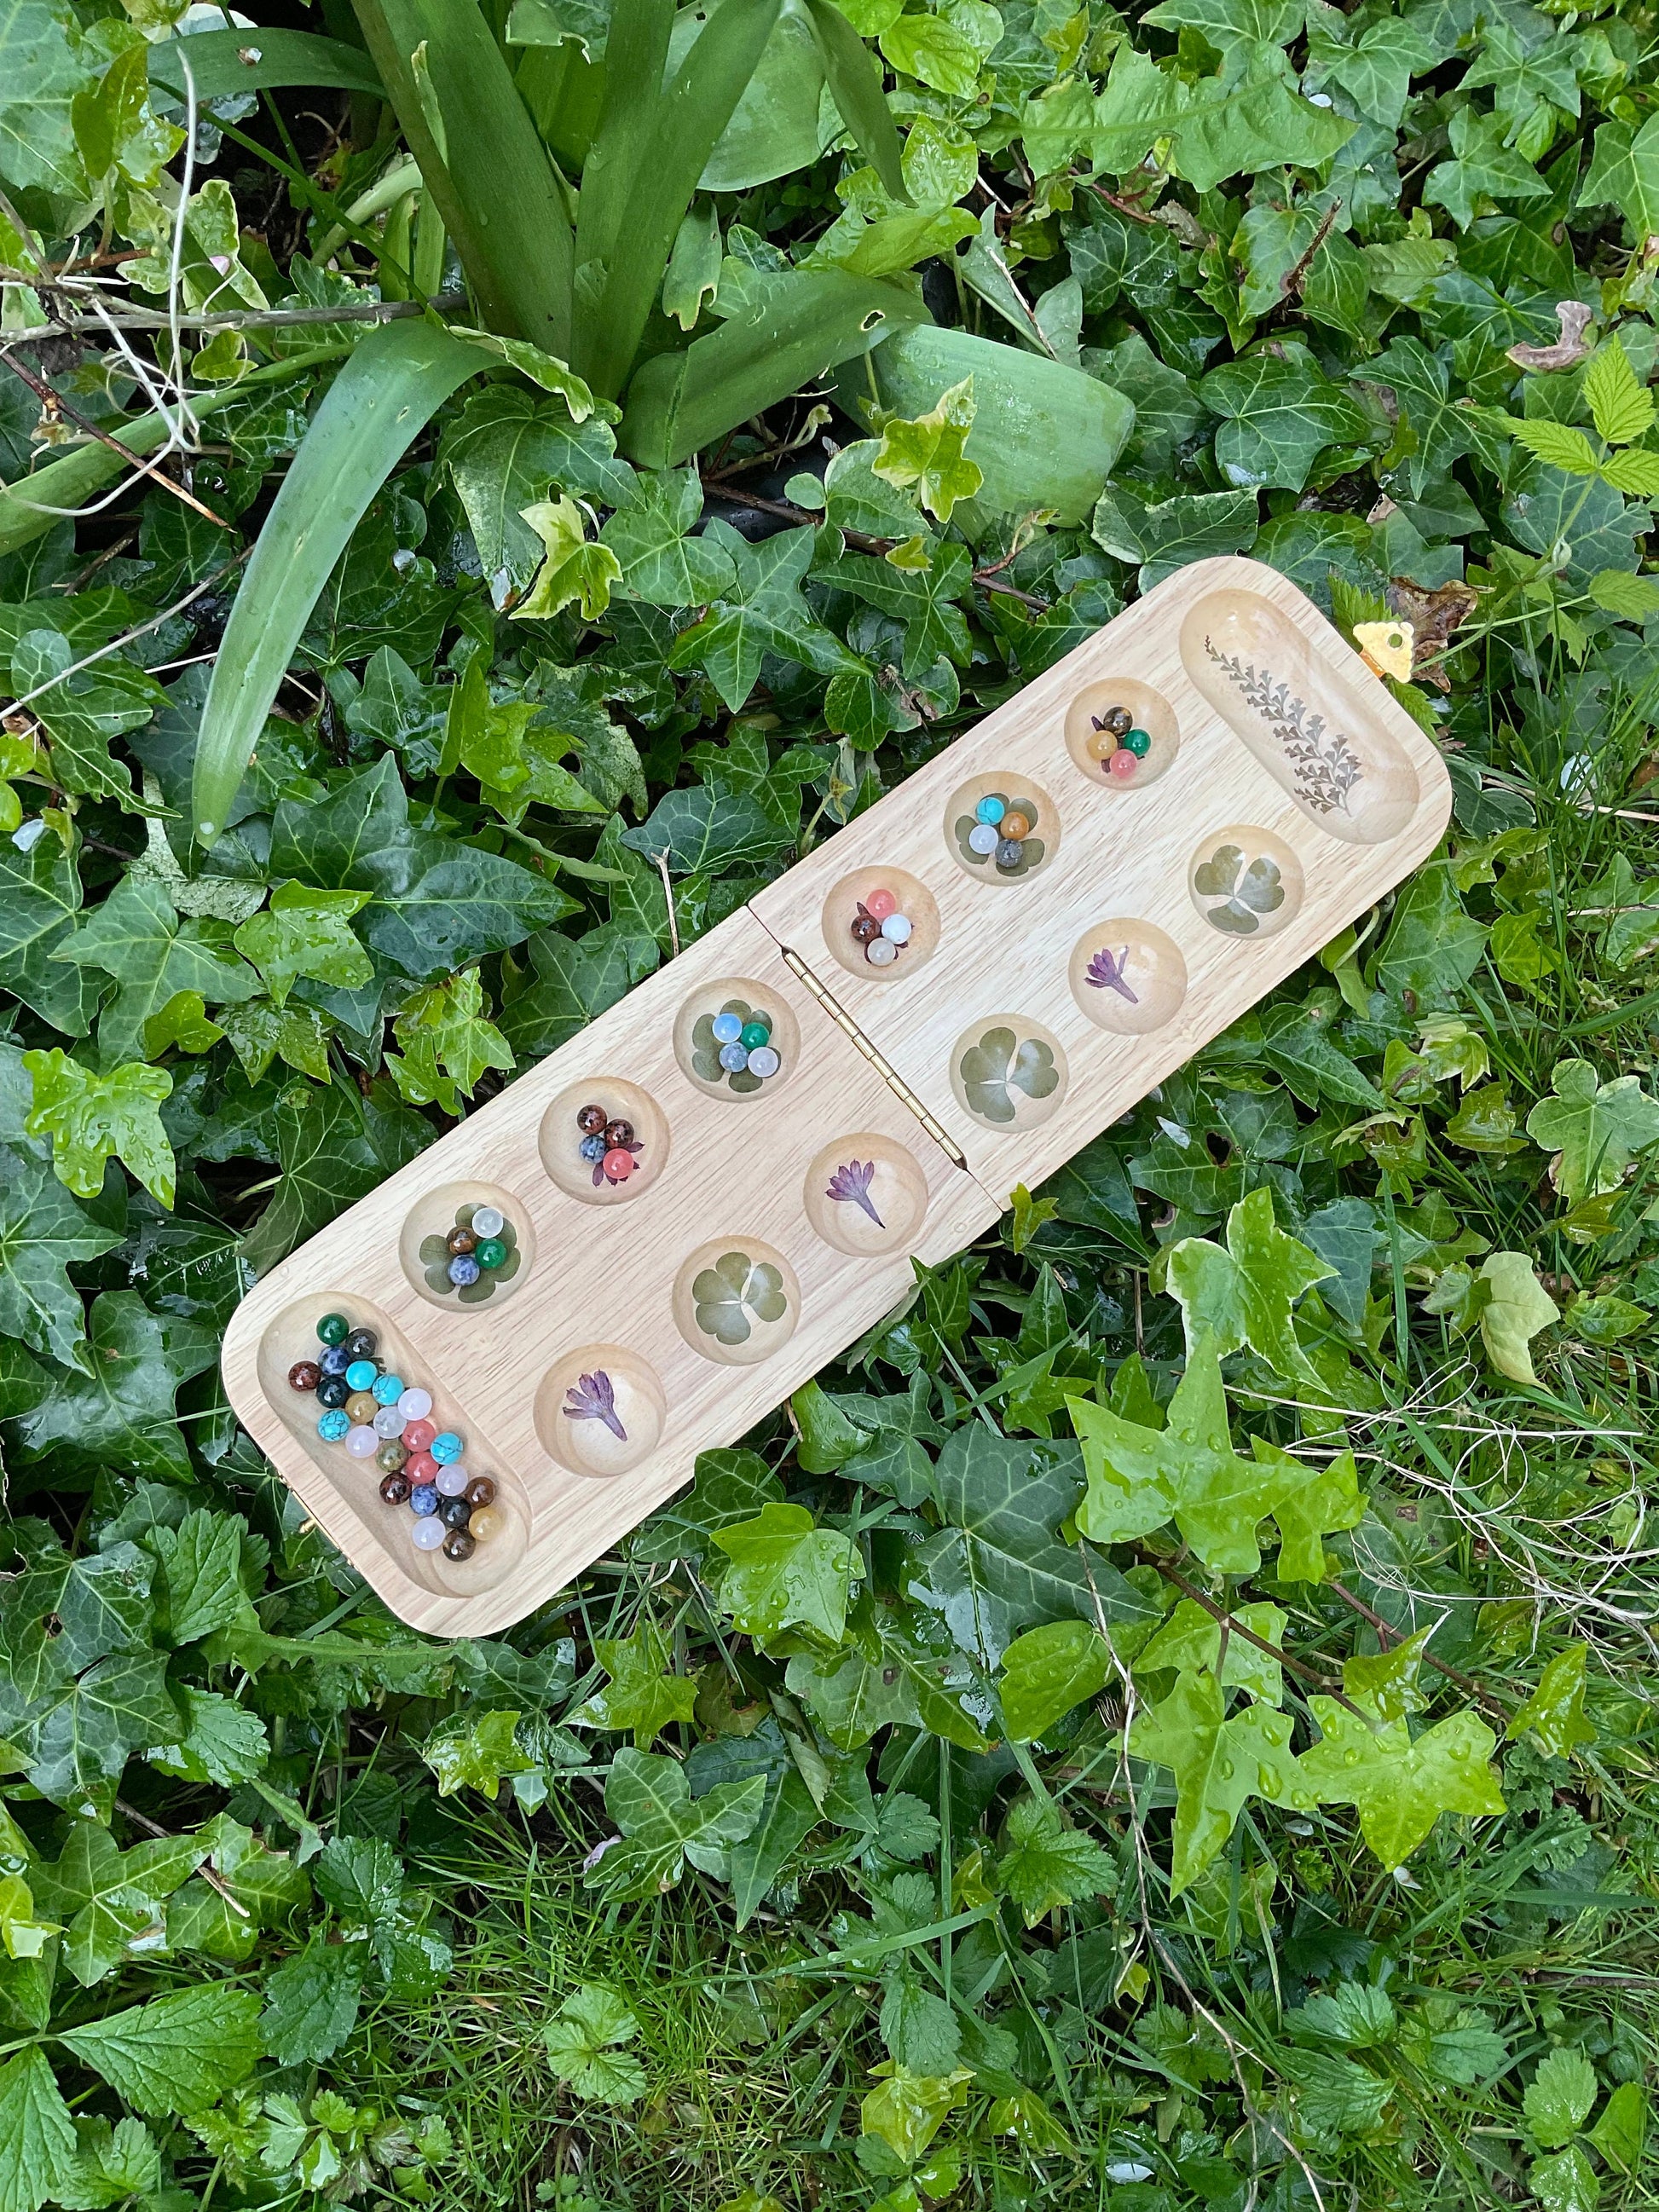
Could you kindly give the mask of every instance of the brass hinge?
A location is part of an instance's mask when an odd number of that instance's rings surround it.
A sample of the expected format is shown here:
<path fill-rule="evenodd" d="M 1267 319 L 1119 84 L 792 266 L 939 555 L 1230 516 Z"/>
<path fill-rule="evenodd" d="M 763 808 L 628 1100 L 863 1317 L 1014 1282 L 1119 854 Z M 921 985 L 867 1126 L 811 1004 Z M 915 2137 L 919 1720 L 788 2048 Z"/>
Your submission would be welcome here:
<path fill-rule="evenodd" d="M 781 955 L 793 974 L 873 1067 L 884 1083 L 913 1115 L 957 1167 L 971 1173 L 966 1156 L 948 1133 L 907 1085 L 854 1019 L 801 957 L 788 945 L 780 945 Z"/>

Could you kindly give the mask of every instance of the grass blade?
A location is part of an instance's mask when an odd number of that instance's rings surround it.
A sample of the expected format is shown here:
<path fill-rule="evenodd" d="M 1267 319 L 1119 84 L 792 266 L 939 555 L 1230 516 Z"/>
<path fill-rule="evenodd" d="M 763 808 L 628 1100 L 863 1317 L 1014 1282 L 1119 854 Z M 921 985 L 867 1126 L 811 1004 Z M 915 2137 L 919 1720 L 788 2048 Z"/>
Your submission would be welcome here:
<path fill-rule="evenodd" d="M 761 303 L 733 317 L 681 353 L 655 356 L 642 365 L 629 386 L 626 411 L 617 434 L 619 449 L 643 466 L 672 466 L 703 445 L 839 364 L 867 352 L 884 338 L 927 317 L 920 300 L 893 287 L 831 270 L 786 277 Z"/>
<path fill-rule="evenodd" d="M 525 337 L 562 360 L 569 357 L 575 246 L 562 192 L 550 159 L 476 0 L 352 0 L 359 24 L 421 175 L 457 248 L 486 322 L 501 333 Z"/>
<path fill-rule="evenodd" d="M 648 137 L 641 145 L 591 328 L 591 358 L 575 364 L 599 393 L 615 398 L 625 383 L 679 228 L 710 156 L 755 70 L 781 12 L 782 0 L 721 0 L 657 106 Z M 607 55 L 608 82 L 615 83 L 621 73 Z"/>
<path fill-rule="evenodd" d="M 270 512 L 240 586 L 214 669 L 195 762 L 192 795 L 195 836 L 211 844 L 228 811 L 283 675 L 325 582 L 370 501 L 420 430 L 459 385 L 489 365 L 489 356 L 431 324 L 410 322 L 381 328 L 359 346 L 322 403 Z"/>

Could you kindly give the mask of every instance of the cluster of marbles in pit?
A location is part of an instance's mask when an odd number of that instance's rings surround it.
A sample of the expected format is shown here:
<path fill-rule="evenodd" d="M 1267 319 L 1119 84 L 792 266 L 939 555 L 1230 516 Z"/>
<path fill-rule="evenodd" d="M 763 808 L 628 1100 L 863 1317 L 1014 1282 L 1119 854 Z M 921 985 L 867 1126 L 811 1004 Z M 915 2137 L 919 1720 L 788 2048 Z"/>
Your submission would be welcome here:
<path fill-rule="evenodd" d="M 1135 725 L 1130 710 L 1120 704 L 1105 708 L 1100 714 L 1091 716 L 1091 732 L 1086 748 L 1091 757 L 1099 763 L 1103 772 L 1116 782 L 1133 781 L 1141 763 L 1151 750 L 1152 740 L 1149 732 Z"/>
<path fill-rule="evenodd" d="M 692 1030 L 690 1069 L 702 1082 L 727 1089 L 741 1097 L 752 1097 L 781 1073 L 784 1060 L 775 1039 L 776 1024 L 773 1014 L 741 999 L 730 999 L 716 1011 L 700 1014 Z"/>
<path fill-rule="evenodd" d="M 521 1257 L 514 1225 L 495 1205 L 466 1203 L 458 1207 L 451 1231 L 423 1237 L 417 1250 L 428 1287 L 441 1296 L 455 1296 L 460 1304 L 480 1304 L 517 1273 Z"/>
<path fill-rule="evenodd" d="M 969 866 L 978 869 L 991 866 L 997 876 L 1011 880 L 1028 873 L 1041 862 L 1048 848 L 1041 830 L 1040 808 L 1034 799 L 992 791 L 976 800 L 971 815 L 964 816 L 955 824 L 959 848 Z"/>
<path fill-rule="evenodd" d="M 864 900 L 860 901 L 849 932 L 868 964 L 879 969 L 893 967 L 914 935 L 914 925 L 900 908 L 898 899 L 890 888 L 873 889 Z"/>
<path fill-rule="evenodd" d="M 609 1115 L 603 1106 L 592 1102 L 580 1109 L 576 1117 L 580 1158 L 592 1168 L 593 1188 L 617 1187 L 626 1182 L 634 1173 L 644 1145 L 636 1138 L 633 1125 L 623 1117 Z"/>
<path fill-rule="evenodd" d="M 418 1551 L 441 1551 L 452 1562 L 463 1562 L 503 1526 L 492 1478 L 471 1473 L 464 1463 L 465 1441 L 457 1432 L 439 1430 L 431 1418 L 433 1399 L 426 1389 L 407 1383 L 379 1358 L 377 1333 L 331 1312 L 318 1321 L 318 1356 L 295 1363 L 287 1380 L 295 1392 L 313 1394 L 321 1408 L 317 1432 L 325 1443 L 343 1444 L 349 1458 L 373 1462 L 380 1474 L 379 1494 L 387 1506 L 408 1506 L 411 1516 L 411 1540 Z"/>

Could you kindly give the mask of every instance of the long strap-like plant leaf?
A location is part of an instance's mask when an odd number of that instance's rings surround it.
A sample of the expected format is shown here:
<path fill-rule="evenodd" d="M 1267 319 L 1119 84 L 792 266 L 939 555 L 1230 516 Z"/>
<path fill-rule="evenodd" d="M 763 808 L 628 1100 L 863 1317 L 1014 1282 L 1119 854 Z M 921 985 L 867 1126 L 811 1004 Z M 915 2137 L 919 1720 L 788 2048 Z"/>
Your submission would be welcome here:
<path fill-rule="evenodd" d="M 65 514 L 74 514 L 131 467 L 122 451 L 103 443 L 90 443 L 70 448 L 60 458 L 0 489 L 0 557 L 14 552 L 48 532 Z M 191 412 L 199 421 L 253 389 L 298 376 L 349 351 L 349 343 L 337 343 L 289 356 L 246 374 L 234 383 L 190 394 Z M 128 453 L 147 458 L 163 446 L 174 424 L 173 416 L 156 412 L 107 425 Z"/>
<path fill-rule="evenodd" d="M 261 28 L 255 40 L 240 30 L 196 33 L 186 40 L 164 40 L 149 48 L 148 63 L 149 79 L 183 97 L 185 90 L 184 60 L 188 59 L 191 82 L 198 101 L 222 99 L 246 92 L 287 87 L 331 88 L 385 97 L 374 64 L 364 51 L 343 42 L 303 31 Z"/>
<path fill-rule="evenodd" d="M 489 363 L 488 356 L 433 324 L 410 322 L 382 327 L 359 346 L 324 399 L 268 515 L 243 578 L 217 658 L 202 720 L 191 789 L 194 835 L 205 846 L 218 836 L 282 679 L 324 584 L 371 501 L 414 439 L 447 397 Z"/>
<path fill-rule="evenodd" d="M 569 359 L 575 246 L 560 182 L 477 0 L 352 0 L 359 24 L 422 179 L 458 251 L 486 324 L 500 334 L 526 338 L 562 360 Z"/>
<path fill-rule="evenodd" d="M 640 137 L 635 108 L 618 109 L 618 125 L 625 116 L 636 150 L 630 186 L 590 315 L 580 314 L 589 298 L 586 286 L 579 314 L 580 343 L 575 367 L 604 397 L 614 398 L 624 386 L 683 219 L 709 158 L 755 71 L 781 10 L 782 0 L 720 0 L 656 106 L 648 129 Z M 608 65 L 608 89 L 617 75 Z"/>
<path fill-rule="evenodd" d="M 582 368 L 581 356 L 627 204 L 658 115 L 675 10 L 673 0 L 616 0 L 607 42 L 604 94 L 598 123 L 582 171 L 576 223 L 577 295 L 574 366 Z"/>
<path fill-rule="evenodd" d="M 929 319 L 919 295 L 840 270 L 800 272 L 779 279 L 763 301 L 733 317 L 682 352 L 655 356 L 642 365 L 629 384 L 626 412 L 617 434 L 620 450 L 645 467 L 672 466 L 729 429 L 801 387 L 832 368 L 868 351 L 893 331 Z"/>

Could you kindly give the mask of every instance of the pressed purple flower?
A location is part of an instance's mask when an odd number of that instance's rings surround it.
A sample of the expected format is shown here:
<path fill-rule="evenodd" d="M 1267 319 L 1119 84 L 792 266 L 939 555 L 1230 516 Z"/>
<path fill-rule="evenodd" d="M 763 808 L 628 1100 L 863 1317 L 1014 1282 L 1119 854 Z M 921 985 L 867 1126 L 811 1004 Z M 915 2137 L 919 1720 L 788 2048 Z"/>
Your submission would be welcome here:
<path fill-rule="evenodd" d="M 885 1228 L 869 1195 L 876 1164 L 873 1160 L 864 1162 L 854 1159 L 836 1168 L 826 1189 L 826 1196 L 837 1202 L 849 1202 L 858 1205 L 878 1228 Z"/>
<path fill-rule="evenodd" d="M 1092 987 L 1113 989 L 1132 1005 L 1139 1005 L 1138 996 L 1127 984 L 1123 973 L 1123 967 L 1128 951 L 1126 945 L 1115 957 L 1109 950 L 1103 948 L 1095 954 L 1086 971 L 1086 980 Z"/>
<path fill-rule="evenodd" d="M 580 1375 L 578 1384 L 568 1389 L 563 1410 L 568 1419 L 600 1419 L 619 1441 L 627 1442 L 627 1432 L 616 1410 L 613 1385 L 608 1374 L 601 1369 L 592 1373 Z"/>

